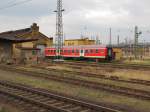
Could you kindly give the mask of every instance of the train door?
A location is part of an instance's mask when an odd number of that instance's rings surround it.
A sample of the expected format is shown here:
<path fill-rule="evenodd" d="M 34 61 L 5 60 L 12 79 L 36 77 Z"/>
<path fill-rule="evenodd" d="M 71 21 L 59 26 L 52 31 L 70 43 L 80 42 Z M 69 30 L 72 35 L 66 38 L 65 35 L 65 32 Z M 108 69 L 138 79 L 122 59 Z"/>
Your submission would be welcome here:
<path fill-rule="evenodd" d="M 84 50 L 82 48 L 80 51 L 80 57 L 84 57 Z"/>
<path fill-rule="evenodd" d="M 108 60 L 112 60 L 113 58 L 113 53 L 112 48 L 107 48 L 108 52 L 108 57 L 107 55 Z"/>

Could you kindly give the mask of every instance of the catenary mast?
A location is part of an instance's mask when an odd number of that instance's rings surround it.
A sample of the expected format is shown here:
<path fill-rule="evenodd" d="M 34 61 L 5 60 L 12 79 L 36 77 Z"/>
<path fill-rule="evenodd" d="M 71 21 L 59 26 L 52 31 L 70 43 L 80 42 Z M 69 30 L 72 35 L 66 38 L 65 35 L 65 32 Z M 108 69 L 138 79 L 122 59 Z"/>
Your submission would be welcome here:
<path fill-rule="evenodd" d="M 61 50 L 63 47 L 63 12 L 64 10 L 62 4 L 62 0 L 57 0 L 57 10 L 53 12 L 56 12 L 56 35 L 55 42 L 56 54 L 57 58 L 60 58 L 61 54 Z"/>

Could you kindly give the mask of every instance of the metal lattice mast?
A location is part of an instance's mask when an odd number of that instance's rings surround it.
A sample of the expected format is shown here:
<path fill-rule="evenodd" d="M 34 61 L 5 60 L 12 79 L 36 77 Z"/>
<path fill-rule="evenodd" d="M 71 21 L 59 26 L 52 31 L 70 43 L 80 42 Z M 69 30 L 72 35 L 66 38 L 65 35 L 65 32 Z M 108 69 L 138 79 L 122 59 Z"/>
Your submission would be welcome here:
<path fill-rule="evenodd" d="M 138 42 L 139 36 L 143 33 L 138 31 L 138 27 L 136 25 L 135 30 L 135 37 L 134 50 L 135 59 L 137 59 L 139 54 L 138 51 L 139 50 L 138 47 Z"/>
<path fill-rule="evenodd" d="M 57 0 L 57 10 L 55 11 L 56 13 L 56 33 L 55 44 L 56 52 L 57 56 L 61 56 L 61 50 L 63 47 L 63 13 L 62 13 L 64 10 L 62 6 L 62 0 Z"/>

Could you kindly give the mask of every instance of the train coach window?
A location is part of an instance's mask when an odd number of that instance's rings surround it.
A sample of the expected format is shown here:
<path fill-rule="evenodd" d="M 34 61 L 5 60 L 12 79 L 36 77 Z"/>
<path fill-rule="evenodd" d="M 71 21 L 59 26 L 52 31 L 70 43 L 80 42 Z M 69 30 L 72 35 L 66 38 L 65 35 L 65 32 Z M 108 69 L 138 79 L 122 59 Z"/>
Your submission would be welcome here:
<path fill-rule="evenodd" d="M 90 52 L 93 53 L 93 50 L 91 48 Z"/>
<path fill-rule="evenodd" d="M 104 53 L 104 50 L 102 48 L 101 53 Z"/>
<path fill-rule="evenodd" d="M 88 50 L 86 50 L 85 53 L 88 53 Z"/>
<path fill-rule="evenodd" d="M 50 50 L 47 51 L 50 52 Z"/>
<path fill-rule="evenodd" d="M 76 50 L 76 53 L 79 53 L 79 50 Z"/>
<path fill-rule="evenodd" d="M 74 53 L 74 50 L 72 50 L 72 53 Z"/>
<path fill-rule="evenodd" d="M 96 49 L 96 53 L 99 53 L 99 51 L 100 50 Z"/>

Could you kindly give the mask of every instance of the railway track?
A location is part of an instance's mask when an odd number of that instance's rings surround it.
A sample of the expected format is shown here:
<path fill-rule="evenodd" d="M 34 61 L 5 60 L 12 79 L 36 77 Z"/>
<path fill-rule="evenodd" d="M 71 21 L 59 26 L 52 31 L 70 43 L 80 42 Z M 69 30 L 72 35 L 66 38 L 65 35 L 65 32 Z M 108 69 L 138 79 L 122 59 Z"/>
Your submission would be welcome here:
<path fill-rule="evenodd" d="M 113 109 L 98 105 L 87 102 L 86 102 L 79 100 L 74 99 L 63 96 L 57 95 L 52 93 L 39 90 L 34 88 L 28 87 L 24 85 L 21 85 L 16 83 L 5 81 L 0 80 L 0 94 L 8 97 L 9 98 L 13 98 L 13 100 L 18 100 L 18 102 L 22 102 L 29 106 L 30 107 L 26 108 L 30 110 L 30 112 L 121 112 L 121 111 Z M 22 106 L 24 106 L 23 104 Z"/>
<path fill-rule="evenodd" d="M 58 71 L 63 72 L 70 73 L 74 73 L 74 74 L 86 77 L 98 78 L 103 79 L 114 81 L 123 82 L 127 83 L 138 84 L 143 85 L 150 86 L 150 81 L 143 80 L 137 79 L 132 79 L 132 78 L 127 80 L 121 79 L 117 76 L 109 76 L 109 77 L 105 75 L 98 74 L 88 73 L 82 72 L 72 71 L 74 72 L 67 70 L 60 70 L 52 68 L 48 68 L 36 66 L 33 66 L 33 67 L 41 69 L 45 69 L 46 70 L 58 72 Z"/>
<path fill-rule="evenodd" d="M 133 89 L 125 87 L 117 86 L 109 84 L 106 84 L 99 82 L 85 81 L 85 80 L 70 78 L 61 76 L 51 75 L 40 73 L 22 70 L 20 70 L 13 68 L 6 68 L 6 67 L 3 69 L 7 70 L 5 69 L 9 70 L 20 73 L 20 74 L 25 75 L 41 78 L 44 78 L 48 80 L 52 80 L 65 83 L 70 84 L 77 86 L 80 86 L 93 89 L 99 90 L 103 90 L 113 93 L 121 95 L 126 95 L 124 96 L 132 97 L 145 100 L 150 100 L 150 92 L 148 91 L 141 90 L 137 89 Z"/>
<path fill-rule="evenodd" d="M 112 68 L 127 69 L 137 69 L 135 70 L 139 69 L 150 70 L 150 65 L 145 65 L 131 64 L 124 64 L 114 63 L 116 64 L 112 63 L 89 63 L 77 61 L 78 62 L 69 62 L 59 63 L 61 64 L 65 64 L 79 66 L 85 66 L 100 67 L 108 67 Z"/>

